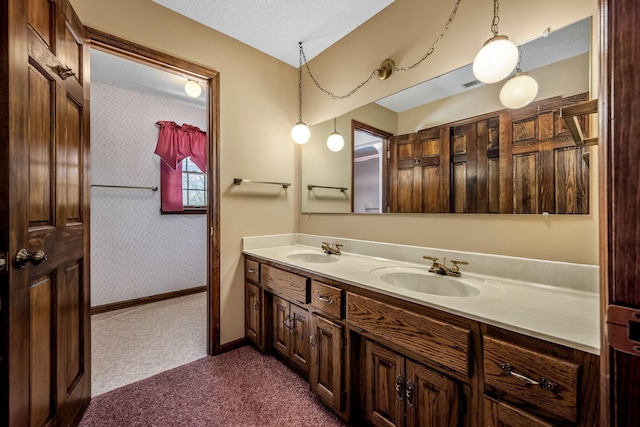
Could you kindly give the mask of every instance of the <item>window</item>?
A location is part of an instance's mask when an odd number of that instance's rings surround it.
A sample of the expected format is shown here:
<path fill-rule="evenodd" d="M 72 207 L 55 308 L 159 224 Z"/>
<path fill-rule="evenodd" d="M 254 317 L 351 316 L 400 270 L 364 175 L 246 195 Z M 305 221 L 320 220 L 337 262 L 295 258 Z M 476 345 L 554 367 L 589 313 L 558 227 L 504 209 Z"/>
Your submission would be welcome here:
<path fill-rule="evenodd" d="M 183 204 L 186 211 L 199 211 L 206 212 L 207 200 L 207 177 L 191 160 L 189 156 L 182 161 L 182 188 Z"/>

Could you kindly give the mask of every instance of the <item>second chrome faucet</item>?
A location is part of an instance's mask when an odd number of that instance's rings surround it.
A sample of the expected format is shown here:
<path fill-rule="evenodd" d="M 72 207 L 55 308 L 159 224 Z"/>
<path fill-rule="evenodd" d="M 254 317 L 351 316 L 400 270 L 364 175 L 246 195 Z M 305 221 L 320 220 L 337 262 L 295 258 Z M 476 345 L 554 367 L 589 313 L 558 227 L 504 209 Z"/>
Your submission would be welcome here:
<path fill-rule="evenodd" d="M 429 271 L 437 274 L 458 277 L 462 276 L 458 265 L 468 265 L 469 263 L 465 261 L 457 260 L 451 260 L 452 267 L 448 267 L 446 264 L 446 257 L 443 257 L 443 263 L 438 262 L 439 258 L 430 256 L 423 256 L 423 258 L 432 261 Z"/>

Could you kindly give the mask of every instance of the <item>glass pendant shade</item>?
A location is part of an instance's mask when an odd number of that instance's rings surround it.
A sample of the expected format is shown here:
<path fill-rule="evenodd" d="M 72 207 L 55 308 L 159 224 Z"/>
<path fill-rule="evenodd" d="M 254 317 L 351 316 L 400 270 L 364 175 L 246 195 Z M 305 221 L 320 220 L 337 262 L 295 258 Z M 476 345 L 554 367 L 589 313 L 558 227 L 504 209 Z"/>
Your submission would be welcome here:
<path fill-rule="evenodd" d="M 193 81 L 189 80 L 185 85 L 185 91 L 187 95 L 193 98 L 198 98 L 200 95 L 202 91 L 201 86 L 195 81 Z"/>
<path fill-rule="evenodd" d="M 536 96 L 538 92 L 538 83 L 528 73 L 520 72 L 508 80 L 502 88 L 500 92 L 500 99 L 502 104 L 508 108 L 515 109 L 523 107 L 529 104 Z"/>
<path fill-rule="evenodd" d="M 292 129 L 291 132 L 291 136 L 294 142 L 298 144 L 304 144 L 309 141 L 310 135 L 310 130 L 308 126 L 300 120 Z"/>
<path fill-rule="evenodd" d="M 344 140 L 340 133 L 336 132 L 332 132 L 334 133 L 331 133 L 327 140 L 327 146 L 331 151 L 336 152 L 340 151 L 344 146 Z"/>
<path fill-rule="evenodd" d="M 515 69 L 519 56 L 518 49 L 515 44 L 508 40 L 507 36 L 495 36 L 487 41 L 483 47 L 476 56 L 473 63 L 473 73 L 477 80 L 484 83 L 494 83 L 504 79 Z"/>

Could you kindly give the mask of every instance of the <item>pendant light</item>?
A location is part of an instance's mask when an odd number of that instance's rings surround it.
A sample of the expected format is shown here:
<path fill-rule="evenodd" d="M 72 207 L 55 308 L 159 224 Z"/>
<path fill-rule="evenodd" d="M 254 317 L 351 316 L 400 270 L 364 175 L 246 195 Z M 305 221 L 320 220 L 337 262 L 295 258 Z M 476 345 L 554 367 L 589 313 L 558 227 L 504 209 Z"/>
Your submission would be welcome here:
<path fill-rule="evenodd" d="M 499 14 L 498 16 L 499 5 L 498 0 L 494 0 L 494 15 L 491 27 L 494 36 L 486 42 L 476 56 L 473 63 L 473 72 L 476 79 L 484 83 L 495 83 L 507 77 L 514 69 L 518 61 L 518 48 L 505 36 L 498 34 Z"/>
<path fill-rule="evenodd" d="M 521 59 L 521 52 L 519 48 L 519 53 L 520 53 L 515 75 L 508 80 L 502 88 L 499 96 L 502 104 L 507 108 L 514 109 L 521 108 L 529 104 L 536 96 L 538 92 L 538 83 L 527 73 L 522 71 L 520 67 Z"/>
<path fill-rule="evenodd" d="M 294 142 L 298 144 L 304 144 L 309 141 L 310 135 L 310 130 L 308 126 L 302 121 L 302 42 L 299 42 L 299 64 L 298 75 L 299 79 L 298 92 L 298 101 L 299 106 L 298 111 L 298 122 L 294 126 L 291 131 L 291 136 Z"/>
<path fill-rule="evenodd" d="M 344 146 L 344 139 L 341 134 L 337 132 L 336 127 L 337 120 L 338 119 L 334 118 L 334 132 L 331 133 L 327 140 L 327 146 L 331 151 L 336 152 L 340 151 Z"/>

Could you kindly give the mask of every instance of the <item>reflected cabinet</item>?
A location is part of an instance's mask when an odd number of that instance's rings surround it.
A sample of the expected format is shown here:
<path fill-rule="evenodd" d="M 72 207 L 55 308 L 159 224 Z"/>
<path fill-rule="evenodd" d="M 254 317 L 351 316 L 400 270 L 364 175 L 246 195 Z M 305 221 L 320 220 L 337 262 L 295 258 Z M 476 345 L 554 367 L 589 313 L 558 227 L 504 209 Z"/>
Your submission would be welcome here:
<path fill-rule="evenodd" d="M 589 167 L 588 148 L 576 145 L 561 116 L 561 109 L 589 99 L 586 93 L 569 97 L 556 97 L 534 103 L 517 110 L 504 110 L 404 135 L 395 136 L 390 139 L 389 166 L 389 213 L 499 213 L 538 214 L 546 212 L 556 214 L 587 214 L 589 210 Z M 588 129 L 587 116 L 580 117 L 582 129 Z"/>

